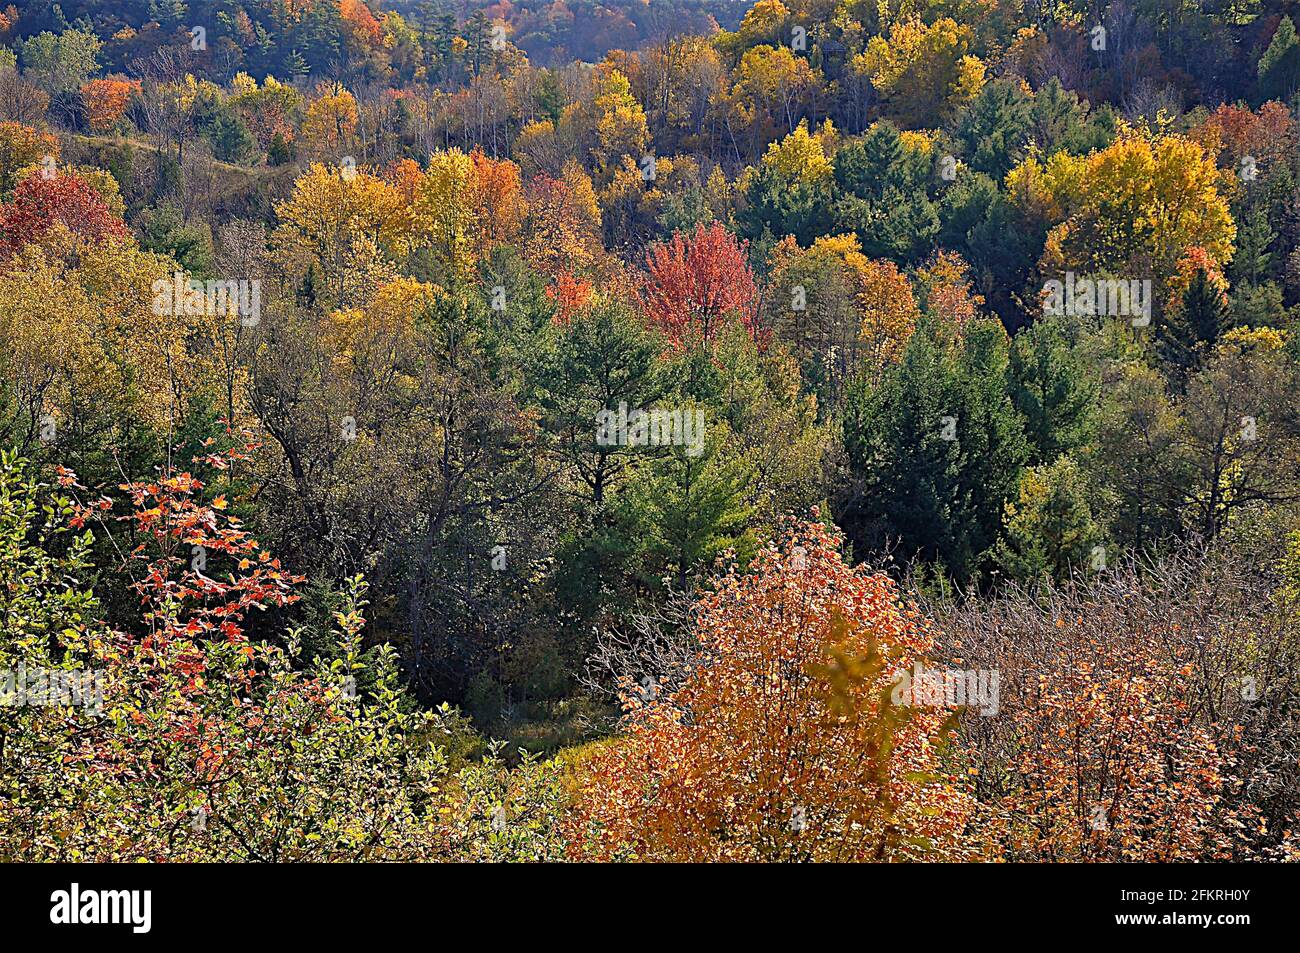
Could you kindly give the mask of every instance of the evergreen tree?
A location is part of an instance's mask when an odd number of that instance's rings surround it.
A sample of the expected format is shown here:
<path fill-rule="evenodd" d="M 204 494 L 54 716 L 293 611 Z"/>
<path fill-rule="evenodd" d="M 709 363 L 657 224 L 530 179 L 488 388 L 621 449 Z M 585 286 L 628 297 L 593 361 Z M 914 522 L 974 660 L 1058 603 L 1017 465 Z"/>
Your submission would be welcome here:
<path fill-rule="evenodd" d="M 1205 353 L 1216 343 L 1228 324 L 1228 309 L 1222 293 L 1214 284 L 1203 269 L 1198 269 L 1184 294 L 1180 307 L 1174 309 L 1161 323 L 1158 333 L 1160 354 L 1169 366 L 1171 379 L 1180 385 L 1190 371 L 1199 366 Z"/>
<path fill-rule="evenodd" d="M 1260 98 L 1286 100 L 1295 92 L 1300 75 L 1300 48 L 1294 24 L 1290 17 L 1282 17 L 1267 48 L 1257 64 Z"/>
<path fill-rule="evenodd" d="M 746 197 L 745 205 L 737 214 L 738 233 L 744 238 L 763 246 L 765 236 L 793 235 L 801 245 L 808 246 L 816 238 L 829 232 L 831 227 L 830 209 L 831 191 L 824 182 L 792 181 L 772 166 L 760 164 L 755 169 Z"/>
<path fill-rule="evenodd" d="M 956 182 L 944 193 L 941 210 L 943 225 L 939 235 L 940 244 L 959 253 L 972 267 L 990 308 L 997 313 L 1009 330 L 1015 330 L 1030 321 L 1027 304 L 1035 301 L 1033 276 L 1047 237 L 1048 223 L 1041 218 L 1026 214 L 1006 197 L 992 180 L 983 174 L 962 170 Z"/>
<path fill-rule="evenodd" d="M 1007 503 L 1002 537 L 997 544 L 995 557 L 1001 572 L 1013 579 L 1028 582 L 1049 579 L 1061 581 L 1074 572 L 1095 565 L 1094 547 L 1100 544 L 1101 535 L 1090 506 L 1087 481 L 1075 461 L 1066 454 L 1049 464 L 1030 468 L 1023 473 L 1015 500 Z"/>
<path fill-rule="evenodd" d="M 1057 77 L 1053 77 L 1036 91 L 1030 108 L 1031 126 L 1030 133 L 1036 145 L 1048 156 L 1061 150 L 1078 155 L 1105 148 L 1113 141 L 1118 127 L 1117 116 L 1108 105 L 1090 113 L 1087 103 L 1080 101 L 1077 94 L 1064 88 Z"/>
<path fill-rule="evenodd" d="M 887 257 L 902 264 L 917 261 L 930 251 L 939 229 L 938 209 L 928 193 L 932 176 L 931 157 L 925 152 L 908 148 L 892 124 L 876 123 L 861 139 L 845 145 L 833 158 L 835 189 L 833 213 L 835 230 L 854 232 L 865 255 L 872 258 Z"/>
<path fill-rule="evenodd" d="M 1269 275 L 1273 257 L 1270 249 L 1277 236 L 1270 225 L 1267 210 L 1260 205 L 1247 212 L 1237 214 L 1236 219 L 1240 224 L 1237 234 L 1236 249 L 1232 262 L 1231 272 L 1235 285 L 1242 283 L 1254 286 Z"/>
<path fill-rule="evenodd" d="M 635 529 L 629 529 L 619 499 L 636 468 L 642 448 L 598 438 L 598 417 L 603 411 L 624 412 L 650 408 L 665 395 L 656 362 L 662 343 L 625 308 L 610 304 L 577 313 L 541 356 L 531 388 L 542 411 L 549 446 L 559 465 L 571 474 L 566 489 L 574 505 L 569 536 L 558 545 L 554 585 L 562 603 L 572 608 L 580 618 L 588 618 L 616 591 L 620 574 L 636 551 Z"/>
<path fill-rule="evenodd" d="M 985 86 L 963 114 L 957 128 L 957 138 L 962 145 L 966 164 L 1000 182 L 1021 157 L 1019 153 L 1031 128 L 1030 97 L 1017 85 L 1008 81 L 996 81 Z"/>
<path fill-rule="evenodd" d="M 998 535 L 1004 505 L 1014 491 L 1029 451 L 1020 417 L 1007 395 L 1007 349 L 1005 332 L 996 322 L 974 322 L 955 345 L 940 341 L 931 325 L 925 324 L 912 336 L 901 362 L 877 388 L 860 382 L 848 398 L 844 422 L 844 438 L 852 478 L 851 495 L 845 500 L 838 518 L 856 544 L 875 552 L 897 543 L 902 557 L 936 561 L 961 583 L 975 576 Z"/>
<path fill-rule="evenodd" d="M 1068 339 L 1061 325 L 1051 318 L 1042 318 L 1016 336 L 1011 349 L 1009 367 L 1010 391 L 1013 403 L 1025 419 L 1026 434 L 1031 448 L 1030 463 L 1050 464 L 1059 456 L 1085 446 L 1092 438 L 1099 383 Z"/>
<path fill-rule="evenodd" d="M 745 527 L 752 511 L 745 503 L 745 491 L 750 475 L 744 462 L 723 452 L 726 425 L 707 409 L 703 418 L 707 439 L 703 453 L 676 447 L 662 451 L 638 469 L 624 501 L 626 524 L 634 533 L 644 581 L 669 579 L 678 591 L 686 589 L 697 574 L 711 570 L 716 559 L 726 550 L 737 550 L 742 556 L 752 550 L 755 541 Z M 680 407 L 683 413 L 694 413 L 696 408 L 690 404 Z"/>

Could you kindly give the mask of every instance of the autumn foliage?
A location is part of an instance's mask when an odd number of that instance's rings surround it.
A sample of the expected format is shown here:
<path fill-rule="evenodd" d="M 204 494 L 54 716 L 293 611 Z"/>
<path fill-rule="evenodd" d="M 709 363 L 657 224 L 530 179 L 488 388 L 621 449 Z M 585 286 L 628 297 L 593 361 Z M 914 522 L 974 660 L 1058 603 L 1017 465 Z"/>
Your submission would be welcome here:
<path fill-rule="evenodd" d="M 1249 158 L 1245 171 L 1247 178 L 1275 162 L 1282 161 L 1295 148 L 1297 136 L 1296 122 L 1285 105 L 1275 101 L 1265 102 L 1256 113 L 1241 106 L 1224 103 L 1217 108 L 1194 133 L 1197 139 L 1211 148 L 1222 147 L 1227 153 L 1231 163 L 1239 173 L 1243 171 L 1242 160 Z"/>
<path fill-rule="evenodd" d="M 749 574 L 731 569 L 693 609 L 693 626 L 704 656 L 677 691 L 660 699 L 647 685 L 628 686 L 628 734 L 588 763 L 578 814 L 575 848 L 589 847 L 598 856 L 667 861 L 890 860 L 960 856 L 956 835 L 972 805 L 944 768 L 939 753 L 948 733 L 948 713 L 936 708 L 911 708 L 891 703 L 891 690 L 901 673 L 933 649 L 929 626 L 887 577 L 848 565 L 839 552 L 843 539 L 819 523 L 791 523 L 781 541 L 762 550 Z"/>
<path fill-rule="evenodd" d="M 580 279 L 567 272 L 561 272 L 546 290 L 547 295 L 556 303 L 555 322 L 566 326 L 575 313 L 590 302 L 594 290 L 591 282 Z"/>
<path fill-rule="evenodd" d="M 85 83 L 81 90 L 83 99 L 86 105 L 88 121 L 93 131 L 102 132 L 110 130 L 123 115 L 132 95 L 140 90 L 139 81 L 116 79 L 96 79 Z"/>
<path fill-rule="evenodd" d="M 1191 709 L 1193 668 L 1169 663 L 1140 643 L 1070 645 L 1075 633 L 1063 635 L 1062 657 L 1028 686 L 1024 706 L 1014 712 L 1015 731 L 1021 740 L 1014 766 L 1015 788 L 1004 797 L 996 813 L 1003 818 L 998 837 L 1004 855 L 1014 858 L 1167 862 L 1212 856 L 1231 857 L 1231 838 L 1218 839 L 1218 803 L 1232 765 L 1228 756 L 1217 748 L 1209 731 L 1194 722 Z"/>
<path fill-rule="evenodd" d="M 565 272 L 589 271 L 600 255 L 598 230 L 601 219 L 590 177 L 574 166 L 569 166 L 559 178 L 544 174 L 535 175 L 529 181 L 525 192 L 527 213 L 523 252 L 533 266 L 549 278 Z"/>
<path fill-rule="evenodd" d="M 694 336 L 707 341 L 713 337 L 728 317 L 738 319 L 753 335 L 758 336 L 757 317 L 758 295 L 753 275 L 746 261 L 744 246 L 719 223 L 698 226 L 690 236 L 675 234 L 670 241 L 653 246 L 647 257 L 647 275 L 642 296 L 648 319 L 666 332 L 672 341 L 679 343 Z"/>
<path fill-rule="evenodd" d="M 346 29 L 358 42 L 375 48 L 382 43 L 382 32 L 380 24 L 363 0 L 339 0 L 338 8 Z"/>
<path fill-rule="evenodd" d="M 1278 741 L 1275 707 L 1289 695 L 1297 649 L 1287 618 L 1289 611 L 1259 586 L 1255 568 L 1239 564 L 1229 553 L 1191 552 L 1156 566 L 1121 565 L 1094 579 L 1053 586 L 1032 595 L 1016 591 L 982 605 L 973 600 L 935 609 L 946 648 L 969 666 L 996 667 L 1002 672 L 1000 715 L 986 720 L 969 713 L 963 721 L 961 746 L 981 808 L 968 834 L 989 857 L 1032 862 L 1173 862 L 1294 858 L 1297 818 L 1290 795 L 1295 758 Z"/>
<path fill-rule="evenodd" d="M 31 174 L 19 182 L 10 201 L 0 205 L 0 257 L 11 255 L 26 245 L 38 242 L 56 226 L 62 226 L 85 239 L 97 242 L 125 238 L 128 234 L 124 223 L 113 214 L 101 196 L 79 175 L 61 172 L 48 177 L 40 173 Z"/>
<path fill-rule="evenodd" d="M 0 122 L 0 195 L 6 193 L 15 185 L 22 170 L 39 163 L 46 157 L 57 160 L 60 154 L 59 140 L 54 135 L 17 122 Z"/>
<path fill-rule="evenodd" d="M 490 158 L 479 149 L 471 154 L 473 173 L 470 200 L 478 226 L 474 251 L 481 257 L 485 256 L 494 248 L 503 244 L 515 245 L 520 237 L 525 209 L 519 167 L 513 162 Z"/>
<path fill-rule="evenodd" d="M 0 857 L 29 860 L 197 861 L 214 860 L 279 861 L 537 857 L 539 825 L 529 826 L 530 838 L 490 835 L 486 804 L 519 813 L 520 783 L 534 772 L 509 775 L 494 757 L 459 773 L 453 801 L 436 801 L 447 764 L 427 738 L 447 730 L 441 715 L 404 711 L 392 650 L 365 653 L 360 646 L 364 582 L 351 580 L 331 622 L 342 650 L 329 661 L 303 659 L 297 631 L 283 647 L 249 638 L 249 615 L 284 609 L 299 600 L 302 577 L 289 574 L 228 512 L 229 502 L 189 472 L 166 472 L 153 482 L 125 484 L 131 511 L 115 518 L 111 499 L 91 494 L 63 469 L 44 524 L 33 521 L 39 489 L 23 475 L 22 462 L 0 454 L 0 527 L 22 552 L 24 529 L 45 545 L 63 542 L 64 559 L 48 554 L 1 598 L 13 638 L 0 648 L 0 663 L 61 671 L 93 670 L 101 677 L 96 710 L 37 706 L 0 708 L 6 770 L 0 777 Z M 127 556 L 141 608 L 139 628 L 116 630 L 98 620 L 98 605 L 73 579 L 85 567 L 91 526 L 102 530 L 117 519 L 132 525 L 139 543 Z M 220 476 L 246 461 L 251 442 L 232 450 L 204 453 L 194 464 Z M 44 639 L 18 638 L 28 627 L 52 626 Z M 0 570 L 14 568 L 7 549 Z"/>
<path fill-rule="evenodd" d="M 178 3 L 90 3 L 35 19 L 0 0 L 0 742 L 0 860 L 453 860 L 1179 862 L 1300 858 L 1300 47 L 1290 1 L 1201 3 L 831 2 L 684 0 L 460 4 L 363 0 L 239 0 L 194 29 Z M 18 667 L 103 676 L 103 711 L 9 699 Z M 904 674 L 921 666 L 1001 693 L 981 703 L 898 695 Z"/>

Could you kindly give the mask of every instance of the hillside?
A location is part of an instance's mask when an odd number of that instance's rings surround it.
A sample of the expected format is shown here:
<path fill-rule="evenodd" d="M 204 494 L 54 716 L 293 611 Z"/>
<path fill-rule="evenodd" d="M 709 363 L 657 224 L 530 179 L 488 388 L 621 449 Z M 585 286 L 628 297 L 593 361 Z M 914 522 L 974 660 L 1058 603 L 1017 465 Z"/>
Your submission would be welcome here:
<path fill-rule="evenodd" d="M 1296 859 L 1300 784 L 1300 45 L 1293 0 L 835 0 L 381 3 L 364 0 L 89 0 L 0 10 L 0 860 L 38 861 L 1258 862 Z"/>

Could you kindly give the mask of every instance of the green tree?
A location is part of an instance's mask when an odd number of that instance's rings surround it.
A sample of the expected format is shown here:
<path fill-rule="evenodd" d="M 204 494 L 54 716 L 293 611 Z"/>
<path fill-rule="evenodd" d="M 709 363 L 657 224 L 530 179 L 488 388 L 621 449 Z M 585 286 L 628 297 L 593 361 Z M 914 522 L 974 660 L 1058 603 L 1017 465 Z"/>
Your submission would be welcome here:
<path fill-rule="evenodd" d="M 1169 366 L 1173 380 L 1180 384 L 1189 372 L 1199 367 L 1207 351 L 1215 345 L 1228 324 L 1228 307 L 1221 289 L 1215 285 L 1204 269 L 1198 269 L 1183 296 L 1181 305 L 1161 320 L 1157 335 L 1159 351 Z"/>
<path fill-rule="evenodd" d="M 815 238 L 828 232 L 832 225 L 830 213 L 831 189 L 825 180 L 811 181 L 792 179 L 773 166 L 760 163 L 755 169 L 743 204 L 736 217 L 739 235 L 759 246 L 770 245 L 775 238 L 793 234 L 801 245 L 809 245 Z"/>
<path fill-rule="evenodd" d="M 1114 139 L 1118 127 L 1117 117 L 1108 104 L 1091 113 L 1086 102 L 1081 102 L 1077 94 L 1063 88 L 1058 77 L 1053 77 L 1035 92 L 1030 111 L 1030 134 L 1035 144 L 1046 157 L 1060 149 L 1080 156 L 1104 148 Z"/>
<path fill-rule="evenodd" d="M 1038 308 L 1036 295 L 1042 284 L 1034 280 L 1049 228 L 1047 221 L 1018 207 L 988 176 L 961 168 L 955 181 L 943 194 L 941 204 L 942 227 L 938 238 L 942 245 L 959 253 L 970 264 L 987 303 L 1011 330 L 1023 325 Z"/>
<path fill-rule="evenodd" d="M 962 114 L 957 126 L 956 137 L 962 145 L 965 161 L 974 169 L 1000 182 L 1020 158 L 1020 152 L 1030 131 L 1032 122 L 1030 97 L 1014 82 L 999 80 L 985 86 Z"/>
<path fill-rule="evenodd" d="M 1273 260 L 1270 248 L 1277 237 L 1270 224 L 1267 208 L 1261 204 L 1236 217 L 1240 224 L 1237 232 L 1235 253 L 1232 260 L 1230 272 L 1235 286 L 1242 283 L 1254 286 L 1269 275 Z"/>
<path fill-rule="evenodd" d="M 1286 101 L 1295 92 L 1300 75 L 1300 44 L 1297 40 L 1296 28 L 1290 17 L 1284 16 L 1279 22 L 1270 43 L 1257 64 L 1257 72 L 1260 98 Z"/>
<path fill-rule="evenodd" d="M 643 579 L 667 578 L 678 591 L 686 589 L 699 574 L 710 571 L 716 558 L 729 549 L 746 556 L 757 543 L 746 527 L 753 510 L 745 504 L 745 494 L 751 475 L 743 460 L 726 453 L 726 425 L 698 407 L 687 405 L 680 408 L 683 413 L 703 412 L 705 438 L 701 453 L 691 448 L 672 448 L 639 466 L 625 498 L 627 527 L 633 531 Z"/>
<path fill-rule="evenodd" d="M 874 124 L 863 137 L 842 147 L 833 158 L 835 197 L 833 212 L 835 229 L 856 233 L 863 252 L 870 258 L 887 257 L 902 264 L 917 261 L 930 251 L 939 227 L 938 210 L 928 191 L 932 178 L 933 159 L 929 151 L 906 144 L 897 129 L 887 122 Z"/>
<path fill-rule="evenodd" d="M 86 79 L 98 71 L 97 58 L 103 44 L 92 30 L 68 29 L 57 35 L 46 31 L 23 42 L 20 49 L 23 65 L 27 75 L 50 95 L 78 90 Z"/>
<path fill-rule="evenodd" d="M 598 441 L 598 415 L 606 411 L 629 413 L 654 406 L 666 393 L 656 362 L 663 343 L 624 306 L 604 304 L 577 313 L 541 357 L 532 388 L 543 414 L 543 425 L 550 436 L 549 444 L 565 479 L 563 490 L 573 505 L 567 536 L 559 542 L 554 585 L 562 603 L 587 619 L 618 589 L 619 576 L 636 547 L 620 515 L 619 498 L 635 468 L 639 448 L 615 441 Z"/>
<path fill-rule="evenodd" d="M 925 324 L 912 336 L 901 363 L 875 388 L 863 382 L 849 395 L 844 420 L 844 438 L 852 482 L 850 492 L 839 517 L 857 546 L 876 552 L 897 543 L 900 556 L 938 562 L 948 574 L 963 582 L 975 577 L 999 533 L 1004 505 L 1014 492 L 1029 451 L 1020 417 L 1007 394 L 1008 349 L 1004 330 L 996 322 L 976 321 L 954 345 L 938 340 L 933 325 Z"/>
<path fill-rule="evenodd" d="M 1180 449 L 1182 422 L 1167 393 L 1165 380 L 1158 372 L 1140 363 L 1118 365 L 1107 377 L 1098 414 L 1098 452 L 1089 465 L 1090 476 L 1103 495 L 1108 537 L 1122 548 L 1145 549 L 1175 536 L 1181 531 L 1182 506 L 1191 475 Z"/>
<path fill-rule="evenodd" d="M 237 114 L 225 107 L 214 113 L 204 134 L 212 145 L 214 156 L 219 160 L 236 163 L 245 161 L 256 149 L 256 141 L 251 132 Z"/>
<path fill-rule="evenodd" d="M 632 449 L 624 445 L 597 443 L 597 416 L 603 409 L 617 410 L 622 403 L 631 409 L 648 407 L 665 393 L 655 364 L 662 344 L 629 310 L 613 303 L 577 313 L 569 325 L 561 329 L 554 343 L 541 359 L 535 385 L 547 428 L 557 439 L 557 451 L 574 478 L 573 490 L 593 517 L 602 510 L 610 494 L 617 488 Z"/>
<path fill-rule="evenodd" d="M 166 203 L 143 210 L 137 221 L 143 249 L 169 256 L 195 279 L 215 278 L 215 259 L 210 226 L 203 220 L 186 221 L 180 209 L 175 204 Z"/>
<path fill-rule="evenodd" d="M 1022 475 L 1016 498 L 1006 504 L 1002 537 L 996 546 L 995 559 L 1001 572 L 1013 579 L 1029 582 L 1050 578 L 1061 582 L 1073 572 L 1094 564 L 1093 548 L 1100 543 L 1101 533 L 1092 515 L 1089 486 L 1077 463 L 1067 455 L 1061 455 L 1049 464 L 1027 468 Z"/>
<path fill-rule="evenodd" d="M 1013 403 L 1025 420 L 1026 435 L 1031 449 L 1030 463 L 1050 465 L 1058 456 L 1085 447 L 1093 438 L 1099 381 L 1077 349 L 1078 341 L 1071 341 L 1059 321 L 1045 316 L 1017 335 L 1012 344 L 1009 366 L 1010 392 Z"/>

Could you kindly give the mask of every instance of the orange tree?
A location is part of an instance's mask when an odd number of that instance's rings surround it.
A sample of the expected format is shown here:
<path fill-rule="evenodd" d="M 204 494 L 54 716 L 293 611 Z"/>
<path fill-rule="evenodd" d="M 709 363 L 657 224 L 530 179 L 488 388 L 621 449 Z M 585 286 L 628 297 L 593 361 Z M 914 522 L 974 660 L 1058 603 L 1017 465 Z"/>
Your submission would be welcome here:
<path fill-rule="evenodd" d="M 818 523 L 791 522 L 780 540 L 762 550 L 747 573 L 731 567 L 693 608 L 693 621 L 700 657 L 676 690 L 656 698 L 653 683 L 627 687 L 627 733 L 585 762 L 572 822 L 571 851 L 600 857 L 666 861 L 893 860 L 962 855 L 955 836 L 967 820 L 969 801 L 954 777 L 944 772 L 940 751 L 951 727 L 944 711 L 891 704 L 891 688 L 903 671 L 929 653 L 933 641 L 926 621 L 913 606 L 902 601 L 890 579 L 844 562 L 839 533 Z"/>
<path fill-rule="evenodd" d="M 109 132 L 125 113 L 133 94 L 139 94 L 141 87 L 140 81 L 108 78 L 91 80 L 82 85 L 81 90 L 83 99 L 86 105 L 88 122 L 92 130 L 98 133 Z"/>

